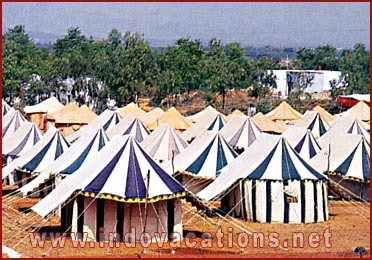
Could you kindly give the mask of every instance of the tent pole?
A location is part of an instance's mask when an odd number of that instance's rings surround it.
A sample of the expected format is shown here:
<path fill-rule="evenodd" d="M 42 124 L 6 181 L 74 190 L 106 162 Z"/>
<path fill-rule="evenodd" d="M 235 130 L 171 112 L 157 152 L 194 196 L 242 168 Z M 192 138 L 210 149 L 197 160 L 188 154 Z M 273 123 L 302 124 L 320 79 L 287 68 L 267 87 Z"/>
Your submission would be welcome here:
<path fill-rule="evenodd" d="M 148 212 L 148 200 L 149 190 L 150 174 L 150 170 L 148 170 L 147 177 L 147 184 L 146 191 L 145 208 L 145 222 L 143 230 L 143 233 L 147 232 L 146 231 L 147 220 Z M 145 249 L 143 249 L 142 253 L 145 253 Z"/>

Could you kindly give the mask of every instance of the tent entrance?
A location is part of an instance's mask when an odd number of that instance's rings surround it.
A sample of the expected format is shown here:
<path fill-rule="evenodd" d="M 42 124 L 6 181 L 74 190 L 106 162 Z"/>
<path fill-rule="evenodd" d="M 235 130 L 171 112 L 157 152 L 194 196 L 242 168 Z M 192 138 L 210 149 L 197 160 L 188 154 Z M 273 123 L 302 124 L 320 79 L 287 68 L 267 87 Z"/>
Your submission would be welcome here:
<path fill-rule="evenodd" d="M 167 203 L 168 221 L 168 238 L 170 241 L 171 237 L 171 233 L 172 234 L 174 230 L 173 231 L 174 225 L 174 200 L 172 199 L 170 200 L 168 200 Z"/>

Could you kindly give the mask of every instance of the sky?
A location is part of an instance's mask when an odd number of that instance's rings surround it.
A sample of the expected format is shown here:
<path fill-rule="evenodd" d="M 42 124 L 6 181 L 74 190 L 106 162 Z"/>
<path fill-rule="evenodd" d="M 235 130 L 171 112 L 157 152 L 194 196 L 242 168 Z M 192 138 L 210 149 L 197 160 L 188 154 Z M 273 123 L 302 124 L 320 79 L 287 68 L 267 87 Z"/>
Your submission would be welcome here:
<path fill-rule="evenodd" d="M 102 2 L 98 3 L 88 2 L 73 2 L 69 3 L 59 2 L 22 2 L 3 2 L 2 17 L 2 31 L 4 32 L 18 24 L 25 25 L 26 32 L 39 32 L 55 34 L 59 36 L 66 34 L 69 28 L 78 26 L 85 36 L 92 36 L 97 39 L 106 38 L 111 30 L 115 28 L 123 33 L 127 31 L 143 33 L 146 41 L 156 44 L 171 44 L 181 37 L 199 39 L 204 43 L 215 37 L 224 43 L 235 42 L 240 42 L 242 46 L 249 46 L 262 47 L 268 45 L 279 47 L 315 47 L 326 44 L 339 48 L 351 48 L 357 43 L 364 43 L 369 50 L 370 40 L 370 3 L 340 2 L 307 3 L 303 2 L 298 3 L 226 2 L 133 2 Z"/>

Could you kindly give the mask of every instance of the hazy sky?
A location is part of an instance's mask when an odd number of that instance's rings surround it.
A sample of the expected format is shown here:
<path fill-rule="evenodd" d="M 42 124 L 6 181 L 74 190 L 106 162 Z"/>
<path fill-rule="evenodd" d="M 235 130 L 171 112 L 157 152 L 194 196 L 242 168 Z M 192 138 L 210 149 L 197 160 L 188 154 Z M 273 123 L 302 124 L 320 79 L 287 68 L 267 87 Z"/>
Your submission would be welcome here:
<path fill-rule="evenodd" d="M 108 3 L 18 3 L 4 2 L 3 7 L 3 32 L 17 24 L 22 24 L 26 26 L 26 31 L 31 31 L 51 33 L 62 35 L 66 34 L 68 28 L 78 26 L 86 36 L 92 36 L 105 39 L 112 28 L 117 28 L 120 32 L 130 31 L 143 33 L 146 40 L 153 41 L 172 42 L 181 37 L 187 37 L 208 42 L 213 36 L 225 42 L 239 41 L 244 46 L 263 46 L 267 45 L 287 47 L 309 46 L 318 46 L 322 44 L 330 44 L 336 47 L 351 47 L 356 43 L 364 43 L 369 50 L 370 38 L 370 3 L 269 3 L 235 3 L 227 2 L 185 3 L 179 2 L 169 3 Z"/>

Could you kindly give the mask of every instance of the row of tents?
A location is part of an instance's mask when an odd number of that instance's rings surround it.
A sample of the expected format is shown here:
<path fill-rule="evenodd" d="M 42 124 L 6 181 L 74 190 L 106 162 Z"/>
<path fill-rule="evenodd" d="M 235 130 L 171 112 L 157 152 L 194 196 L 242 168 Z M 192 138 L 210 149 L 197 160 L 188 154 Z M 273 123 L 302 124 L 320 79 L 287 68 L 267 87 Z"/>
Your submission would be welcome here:
<path fill-rule="evenodd" d="M 11 142 L 3 142 L 3 151 L 19 150 L 23 153 L 3 154 L 3 166 L 5 158 L 9 163 L 3 167 L 2 178 L 4 183 L 18 184 L 20 188 L 16 191 L 26 196 L 34 196 L 44 198 L 31 209 L 44 217 L 58 210 L 65 230 L 89 232 L 89 239 L 97 240 L 101 229 L 118 232 L 118 239 L 123 239 L 122 235 L 133 227 L 140 231 L 176 233 L 182 234 L 182 209 L 179 198 L 194 198 L 209 206 L 209 201 L 220 200 L 222 212 L 247 220 L 262 222 L 305 223 L 324 221 L 328 220 L 328 192 L 369 201 L 369 152 L 370 141 L 369 132 L 365 127 L 369 120 L 360 121 L 349 112 L 334 118 L 321 109 L 306 112 L 295 120 L 286 118 L 283 111 L 270 114 L 292 125 L 276 123 L 266 115 L 261 114 L 251 117 L 235 113 L 227 118 L 211 107 L 185 119 L 174 107 L 163 113 L 157 109 L 155 122 L 144 118 L 150 114 L 143 113 L 133 116 L 131 109 L 139 111 L 139 107 L 131 105 L 117 110 L 107 110 L 66 137 L 52 124 L 44 134 L 12 107 L 5 114 L 3 105 L 3 135 L 12 129 L 19 129 L 8 134 L 8 138 L 19 143 L 9 148 Z M 33 130 L 18 132 L 24 125 L 30 125 Z M 277 108 L 290 106 L 284 102 Z M 188 129 L 181 129 L 185 123 L 189 124 Z M 177 124 L 168 123 L 179 118 Z M 146 126 L 153 124 L 153 132 Z M 146 214 L 147 224 L 142 220 Z M 281 132 L 272 129 L 282 129 Z"/>

